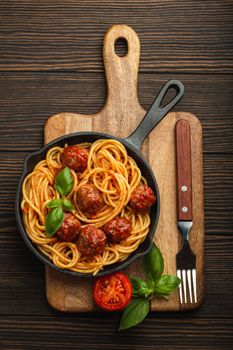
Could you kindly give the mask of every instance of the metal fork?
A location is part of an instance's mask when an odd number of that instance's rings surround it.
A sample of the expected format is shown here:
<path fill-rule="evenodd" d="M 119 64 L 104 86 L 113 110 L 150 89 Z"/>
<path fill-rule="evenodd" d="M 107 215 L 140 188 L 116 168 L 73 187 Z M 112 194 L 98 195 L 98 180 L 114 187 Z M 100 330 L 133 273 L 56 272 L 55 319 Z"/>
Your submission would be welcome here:
<path fill-rule="evenodd" d="M 176 147 L 177 169 L 177 183 L 178 187 L 177 191 L 178 195 L 178 226 L 183 238 L 182 247 L 176 256 L 176 260 L 177 276 L 181 279 L 181 283 L 179 287 L 179 296 L 181 304 L 190 302 L 191 303 L 197 303 L 197 284 L 196 261 L 196 256 L 190 247 L 189 242 L 189 233 L 193 225 L 192 208 L 192 179 L 191 156 L 191 145 L 190 128 L 189 123 L 185 120 L 179 120 L 176 124 Z"/>
<path fill-rule="evenodd" d="M 181 283 L 179 287 L 179 291 L 180 303 L 188 303 L 187 292 L 187 288 L 189 292 L 189 297 L 190 303 L 197 303 L 197 294 L 196 271 L 196 257 L 190 247 L 188 239 L 188 234 L 192 226 L 192 222 L 179 221 L 178 226 L 182 234 L 183 240 L 183 246 L 179 252 L 176 256 L 177 276 L 181 279 Z"/>

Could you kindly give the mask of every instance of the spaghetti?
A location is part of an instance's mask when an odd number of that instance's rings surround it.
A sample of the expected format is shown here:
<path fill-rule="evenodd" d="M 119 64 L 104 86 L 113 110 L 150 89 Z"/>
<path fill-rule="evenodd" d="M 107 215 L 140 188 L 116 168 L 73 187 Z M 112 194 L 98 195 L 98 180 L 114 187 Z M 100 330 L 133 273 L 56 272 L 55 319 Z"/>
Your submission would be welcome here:
<path fill-rule="evenodd" d="M 132 193 L 139 184 L 146 184 L 146 180 L 142 177 L 141 172 L 136 163 L 128 154 L 124 146 L 116 140 L 108 139 L 101 139 L 91 143 L 84 143 L 76 145 L 88 150 L 87 168 L 81 174 L 70 169 L 73 180 L 73 188 L 66 197 L 70 200 L 74 207 L 73 213 L 77 219 L 81 221 L 82 225 L 92 224 L 97 228 L 101 228 L 112 219 L 118 216 L 126 218 L 131 222 L 132 229 L 129 237 L 117 244 L 108 243 L 102 253 L 93 257 L 82 256 L 76 243 L 62 241 L 55 235 L 50 238 L 46 236 L 45 227 L 46 216 L 49 211 L 47 204 L 53 199 L 59 199 L 60 195 L 55 188 L 55 179 L 59 171 L 63 169 L 62 158 L 64 148 L 54 147 L 47 152 L 46 158 L 38 163 L 30 174 L 25 178 L 22 188 L 23 198 L 21 204 L 26 232 L 33 243 L 59 268 L 81 273 L 90 273 L 95 274 L 106 266 L 125 260 L 138 247 L 148 234 L 150 222 L 149 212 L 136 214 L 128 204 Z M 89 215 L 82 210 L 78 204 L 78 190 L 87 183 L 93 184 L 103 195 L 104 205 L 95 215 Z"/>

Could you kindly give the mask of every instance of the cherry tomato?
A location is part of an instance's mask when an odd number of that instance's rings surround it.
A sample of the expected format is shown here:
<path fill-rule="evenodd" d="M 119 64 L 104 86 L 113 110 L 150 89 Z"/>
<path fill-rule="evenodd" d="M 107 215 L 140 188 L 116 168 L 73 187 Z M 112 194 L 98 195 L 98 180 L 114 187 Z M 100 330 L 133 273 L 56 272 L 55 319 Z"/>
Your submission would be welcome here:
<path fill-rule="evenodd" d="M 130 281 L 128 277 L 124 273 L 120 272 L 117 272 L 112 274 L 98 278 L 94 285 L 94 299 L 97 305 L 106 310 L 111 311 L 119 310 L 123 309 L 127 306 L 130 301 L 132 297 L 132 286 Z"/>

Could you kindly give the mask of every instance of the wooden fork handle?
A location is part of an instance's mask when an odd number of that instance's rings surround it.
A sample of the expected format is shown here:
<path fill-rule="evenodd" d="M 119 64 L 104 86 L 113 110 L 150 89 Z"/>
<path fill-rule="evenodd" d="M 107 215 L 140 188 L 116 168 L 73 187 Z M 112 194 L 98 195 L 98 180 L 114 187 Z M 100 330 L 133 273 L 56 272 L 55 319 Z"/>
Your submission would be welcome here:
<path fill-rule="evenodd" d="M 178 190 L 177 188 L 178 198 L 178 220 L 192 221 L 192 177 L 191 154 L 191 139 L 190 128 L 189 124 L 186 120 L 180 119 L 176 124 L 176 149 L 177 171 L 177 182 Z"/>

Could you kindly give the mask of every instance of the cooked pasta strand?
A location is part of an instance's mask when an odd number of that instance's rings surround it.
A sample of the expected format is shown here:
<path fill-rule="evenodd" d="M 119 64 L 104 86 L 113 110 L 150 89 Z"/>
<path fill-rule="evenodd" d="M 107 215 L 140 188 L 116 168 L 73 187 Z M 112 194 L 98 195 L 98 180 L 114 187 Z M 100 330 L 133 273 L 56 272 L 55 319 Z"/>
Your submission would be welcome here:
<path fill-rule="evenodd" d="M 100 139 L 91 144 L 85 142 L 77 146 L 88 148 L 89 154 L 87 168 L 82 174 L 77 174 L 72 169 L 71 172 L 74 182 L 73 188 L 67 197 L 71 201 L 75 208 L 73 214 L 84 224 L 94 224 L 97 228 L 101 228 L 105 224 L 117 216 L 125 217 L 131 221 L 132 229 L 130 236 L 119 244 L 108 244 L 103 253 L 92 258 L 87 258 L 81 255 L 75 243 L 65 242 L 60 241 L 55 235 L 51 238 L 47 238 L 45 230 L 45 219 L 48 212 L 46 206 L 49 201 L 59 197 L 54 185 L 56 176 L 62 168 L 61 156 L 64 149 L 60 147 L 53 147 L 47 152 L 46 159 L 39 162 L 34 169 L 25 179 L 22 188 L 23 197 L 21 205 L 26 232 L 33 243 L 38 246 L 38 249 L 44 254 L 58 267 L 81 273 L 95 275 L 105 266 L 110 265 L 125 259 L 138 247 L 148 234 L 150 222 L 150 217 L 148 213 L 136 215 L 127 204 L 129 202 L 131 194 L 139 184 L 146 184 L 146 179 L 141 176 L 141 172 L 136 163 L 127 153 L 126 149 L 119 141 L 110 139 Z M 98 190 L 102 192 L 105 204 L 100 212 L 90 218 L 86 213 L 81 211 L 77 204 L 78 189 L 87 183 L 91 183 L 95 185 Z"/>

